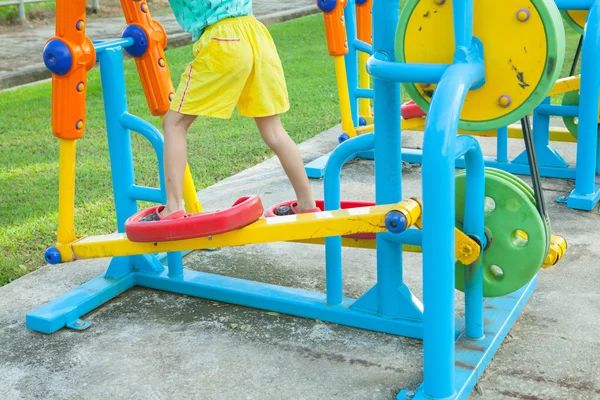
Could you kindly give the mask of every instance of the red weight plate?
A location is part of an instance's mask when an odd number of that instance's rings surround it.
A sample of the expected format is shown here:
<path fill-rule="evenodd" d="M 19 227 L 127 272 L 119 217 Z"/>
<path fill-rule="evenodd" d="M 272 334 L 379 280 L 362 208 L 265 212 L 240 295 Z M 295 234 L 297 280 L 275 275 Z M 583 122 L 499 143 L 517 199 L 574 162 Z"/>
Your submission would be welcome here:
<path fill-rule="evenodd" d="M 217 235 L 244 227 L 258 220 L 262 216 L 264 209 L 259 196 L 254 195 L 240 198 L 228 209 L 189 215 L 178 219 L 147 222 L 138 222 L 141 218 L 154 212 L 158 207 L 153 207 L 139 212 L 130 217 L 125 224 L 125 229 L 129 240 L 133 242 L 162 242 L 189 239 Z"/>
<path fill-rule="evenodd" d="M 410 100 L 401 106 L 401 115 L 403 119 L 421 118 L 427 115 L 414 101 Z"/>

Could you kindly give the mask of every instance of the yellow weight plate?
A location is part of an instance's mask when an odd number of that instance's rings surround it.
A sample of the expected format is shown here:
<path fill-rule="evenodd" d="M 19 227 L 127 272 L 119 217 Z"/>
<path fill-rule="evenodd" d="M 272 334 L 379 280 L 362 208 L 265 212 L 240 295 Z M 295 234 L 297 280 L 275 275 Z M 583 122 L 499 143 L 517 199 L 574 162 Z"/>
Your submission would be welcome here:
<path fill-rule="evenodd" d="M 468 93 L 461 115 L 461 130 L 480 131 L 496 129 L 514 122 L 533 110 L 551 90 L 560 72 L 564 58 L 565 44 L 564 30 L 559 12 L 552 0 L 505 0 L 499 1 L 475 0 L 473 33 L 484 45 L 485 85 Z M 401 13 L 396 40 L 396 56 L 400 62 L 447 64 L 452 63 L 455 49 L 451 0 L 409 0 Z M 408 84 L 406 88 L 412 98 L 422 109 L 427 109 L 436 85 Z"/>
<path fill-rule="evenodd" d="M 585 25 L 589 11 L 585 10 L 570 10 L 568 11 L 561 11 L 561 13 L 566 22 L 578 33 L 583 34 Z"/>

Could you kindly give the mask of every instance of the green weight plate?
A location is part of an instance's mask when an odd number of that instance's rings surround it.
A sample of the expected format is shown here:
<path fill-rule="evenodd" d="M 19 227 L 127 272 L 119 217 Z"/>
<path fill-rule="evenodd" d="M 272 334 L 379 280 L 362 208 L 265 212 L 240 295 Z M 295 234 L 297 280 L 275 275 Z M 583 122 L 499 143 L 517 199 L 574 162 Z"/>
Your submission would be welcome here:
<path fill-rule="evenodd" d="M 533 189 L 529 187 L 526 183 L 517 177 L 505 171 L 496 168 L 486 167 L 485 170 L 485 175 L 490 174 L 498 176 L 503 178 L 514 184 L 518 187 L 520 187 L 535 206 L 535 199 Z M 464 175 L 465 173 L 464 171 L 460 171 L 456 176 Z"/>
<path fill-rule="evenodd" d="M 510 182 L 514 184 L 526 193 L 535 207 L 536 204 L 535 197 L 533 189 L 525 182 L 516 176 L 508 172 L 499 169 L 493 168 L 486 168 L 486 174 L 494 174 L 502 177 L 506 179 Z M 544 221 L 547 225 L 546 246 L 548 250 L 551 243 L 551 230 L 550 221 Z"/>
<path fill-rule="evenodd" d="M 485 228 L 490 240 L 489 245 L 484 254 L 483 263 L 484 297 L 496 297 L 506 295 L 519 289 L 532 279 L 541 267 L 547 251 L 546 238 L 543 221 L 532 202 L 522 189 L 510 182 L 505 178 L 492 173 L 486 175 L 486 196 L 494 200 L 495 208 L 485 214 Z M 464 215 L 465 187 L 466 180 L 464 174 L 456 177 L 456 216 L 457 226 L 462 226 Z M 456 276 L 456 288 L 464 291 L 464 265 L 457 263 Z M 525 233 L 528 240 L 523 240 L 518 236 L 518 231 Z"/>
<path fill-rule="evenodd" d="M 496 168 L 486 167 L 485 170 L 486 175 L 488 174 L 497 176 L 502 178 L 513 184 L 522 190 L 527 196 L 530 200 L 534 207 L 536 203 L 533 189 L 525 182 L 521 179 L 514 175 L 506 171 Z M 546 247 L 548 250 L 551 243 L 551 226 L 550 221 L 544 221 L 547 225 L 546 231 L 549 235 L 546 235 Z M 457 176 L 466 174 L 463 169 Z"/>
<path fill-rule="evenodd" d="M 579 100 L 580 96 L 578 91 L 571 91 L 573 92 L 568 92 L 563 95 L 562 105 L 567 106 L 579 105 Z M 563 117 L 563 121 L 570 134 L 577 139 L 578 137 L 578 125 L 576 117 Z"/>
<path fill-rule="evenodd" d="M 486 174 L 492 174 L 503 177 L 516 186 L 523 190 L 523 191 L 528 197 L 535 206 L 535 196 L 532 188 L 525 182 L 516 176 L 510 173 L 500 169 L 492 168 L 485 168 Z"/>

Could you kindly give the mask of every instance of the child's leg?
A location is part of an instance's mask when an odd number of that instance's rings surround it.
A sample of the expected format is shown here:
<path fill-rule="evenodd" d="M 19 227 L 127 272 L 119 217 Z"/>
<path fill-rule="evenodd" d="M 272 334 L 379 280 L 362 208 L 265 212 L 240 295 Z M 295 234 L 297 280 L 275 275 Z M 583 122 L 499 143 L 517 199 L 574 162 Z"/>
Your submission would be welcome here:
<path fill-rule="evenodd" d="M 196 118 L 196 116 L 183 114 L 169 110 L 163 120 L 163 125 L 165 141 L 164 146 L 164 169 L 166 185 L 167 199 L 166 207 L 161 213 L 161 217 L 165 217 L 183 209 L 182 201 L 184 176 L 187 160 L 187 152 L 186 133 L 190 126 Z"/>
<path fill-rule="evenodd" d="M 262 137 L 265 142 L 275 153 L 279 159 L 295 191 L 298 202 L 296 209 L 300 212 L 313 209 L 316 207 L 307 175 L 305 171 L 301 155 L 297 147 L 285 130 L 280 121 L 279 114 L 274 116 L 255 118 L 256 123 Z"/>

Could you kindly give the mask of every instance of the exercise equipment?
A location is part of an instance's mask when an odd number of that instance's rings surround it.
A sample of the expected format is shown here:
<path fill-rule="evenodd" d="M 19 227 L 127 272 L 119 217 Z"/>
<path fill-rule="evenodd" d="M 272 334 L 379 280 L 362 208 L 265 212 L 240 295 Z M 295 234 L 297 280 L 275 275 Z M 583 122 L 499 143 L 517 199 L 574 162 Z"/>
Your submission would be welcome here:
<path fill-rule="evenodd" d="M 324 200 L 318 204 L 322 212 L 273 217 L 273 206 L 263 216 L 259 197 L 245 197 L 223 212 L 202 213 L 195 194 L 185 199 L 188 218 L 142 223 L 138 219 L 157 208 L 138 213 L 136 200 L 165 203 L 161 134 L 149 124 L 127 112 L 122 51 L 134 54 L 146 43 L 144 35 L 132 34 L 114 41 L 94 43 L 101 72 L 118 232 L 94 237 L 59 236 L 59 243 L 45 253 L 52 263 L 89 258 L 114 257 L 105 273 L 26 315 L 27 328 L 48 334 L 66 327 L 82 331 L 92 324 L 82 318 L 89 312 L 135 285 L 424 340 L 423 383 L 416 392 L 402 390 L 397 399 L 464 399 L 469 395 L 536 287 L 538 269 L 555 264 L 565 254 L 566 242 L 551 233 L 538 186 L 534 191 L 509 173 L 486 169 L 479 144 L 471 135 L 459 135 L 459 125 L 477 129 L 499 127 L 508 119 L 524 116 L 536 106 L 534 99 L 545 97 L 552 88 L 544 74 L 552 75 L 561 64 L 559 13 L 551 0 L 530 0 L 519 3 L 476 0 L 409 0 L 399 22 L 399 0 L 372 0 L 373 41 L 366 43 L 368 0 L 348 3 L 325 1 L 319 2 L 338 47 L 329 47 L 339 66 L 355 65 L 356 48 L 370 55 L 365 67 L 373 81 L 373 89 L 358 88 L 355 92 L 374 99 L 374 123 L 370 127 L 353 120 L 357 135 L 347 137 L 329 156 L 324 174 Z M 325 245 L 325 294 L 183 269 L 182 251 L 284 241 Z M 430 84 L 436 89 L 427 105 L 428 117 L 409 120 L 426 121 L 422 156 L 422 198 L 402 196 L 402 175 L 401 122 L 400 83 Z M 547 51 L 532 52 L 526 61 L 532 64 L 523 80 L 536 87 L 503 88 L 504 70 L 484 60 L 497 60 L 521 49 L 488 36 L 481 40 L 472 34 L 482 21 L 496 27 L 495 17 L 512 27 L 530 24 L 511 39 L 530 45 L 545 45 Z M 406 32 L 415 17 L 440 34 L 447 45 L 439 55 L 455 54 L 438 62 L 427 59 L 398 62 L 395 55 L 395 32 Z M 342 246 L 367 248 L 376 251 L 377 277 L 375 285 L 357 299 L 343 297 Z M 340 200 L 340 174 L 347 160 L 367 152 L 375 155 L 375 203 Z M 160 188 L 139 187 L 134 181 L 130 130 L 141 134 L 150 141 L 158 156 Z M 423 300 L 416 297 L 403 279 L 402 251 L 422 251 Z M 73 196 L 75 162 L 61 155 L 61 196 Z M 352 12 L 360 13 L 360 35 L 345 54 L 344 28 L 348 39 L 356 36 L 344 22 Z M 455 316 L 455 289 L 464 290 L 464 318 Z M 59 216 L 59 229 L 71 228 L 73 203 L 60 201 L 71 214 L 65 221 Z M 509 90 L 510 104 L 498 102 L 502 94 L 493 94 L 493 88 Z M 485 113 L 479 117 L 473 110 L 472 98 L 482 102 Z M 535 154 L 529 129 L 523 129 L 530 156 Z M 348 96 L 352 114 L 358 111 L 358 96 Z M 429 12 L 430 18 L 441 18 L 439 26 L 413 10 Z M 461 159 L 466 169 L 456 176 L 454 163 Z M 155 254 L 168 252 L 166 269 Z M 127 7 L 140 6 L 140 1 L 121 0 Z M 155 47 L 160 53 L 162 38 L 156 38 Z M 167 90 L 162 90 L 157 100 L 164 101 Z M 522 55 L 514 55 L 514 62 L 526 60 Z M 423 41 L 422 46 L 439 46 Z M 60 101 L 58 107 L 70 106 Z"/>

